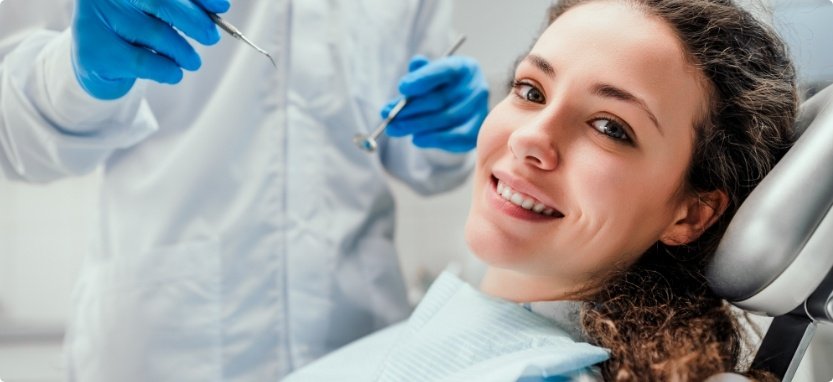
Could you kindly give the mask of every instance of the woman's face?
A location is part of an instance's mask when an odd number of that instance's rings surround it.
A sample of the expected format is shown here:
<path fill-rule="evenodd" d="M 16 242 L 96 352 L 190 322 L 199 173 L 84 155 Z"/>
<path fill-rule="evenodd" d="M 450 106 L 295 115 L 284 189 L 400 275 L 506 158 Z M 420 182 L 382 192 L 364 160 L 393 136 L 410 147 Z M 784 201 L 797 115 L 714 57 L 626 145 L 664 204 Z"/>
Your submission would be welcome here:
<path fill-rule="evenodd" d="M 555 299 L 566 296 L 608 274 L 614 267 L 630 265 L 649 247 L 669 234 L 689 196 L 682 191 L 693 148 L 695 122 L 705 113 L 707 96 L 700 73 L 686 61 L 681 44 L 670 27 L 660 20 L 622 4 L 598 1 L 573 8 L 553 22 L 516 69 L 513 90 L 488 116 L 479 134 L 473 201 L 466 228 L 466 239 L 473 252 L 490 265 L 486 282 L 492 273 L 500 274 L 505 288 L 524 287 L 527 299 Z"/>

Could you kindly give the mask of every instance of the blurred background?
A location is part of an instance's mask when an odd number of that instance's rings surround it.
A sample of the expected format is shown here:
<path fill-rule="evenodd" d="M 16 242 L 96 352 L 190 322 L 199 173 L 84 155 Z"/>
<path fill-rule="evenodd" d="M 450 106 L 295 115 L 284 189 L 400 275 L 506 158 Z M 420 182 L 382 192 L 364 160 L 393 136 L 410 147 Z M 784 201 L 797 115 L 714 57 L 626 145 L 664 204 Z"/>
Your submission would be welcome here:
<path fill-rule="evenodd" d="M 85 177 L 65 180 L 47 185 L 27 185 L 0 180 L 0 379 L 7 382 L 62 382 L 61 343 L 73 285 L 94 222 L 99 174 L 95 173 Z M 397 240 L 402 266 L 409 284 L 411 301 L 415 303 L 435 276 L 444 269 L 449 268 L 471 282 L 477 282 L 484 268 L 468 251 L 462 239 L 462 229 L 469 206 L 470 184 L 440 197 L 424 199 L 391 181 L 398 203 Z M 490 102 L 494 104 L 504 97 L 514 61 L 528 49 L 543 26 L 545 11 L 552 0 L 453 0 L 455 5 L 454 23 L 457 30 L 469 37 L 458 53 L 474 57 L 480 61 L 492 87 Z M 803 91 L 809 95 L 833 81 L 833 6 L 829 0 L 773 1 L 751 5 L 757 15 L 770 21 L 788 42 L 798 67 Z M 833 327 L 821 325 L 795 381 L 833 381 Z M 2 3 L 0 13 L 12 6 L 17 0 Z M 765 328 L 769 319 L 756 320 Z"/>

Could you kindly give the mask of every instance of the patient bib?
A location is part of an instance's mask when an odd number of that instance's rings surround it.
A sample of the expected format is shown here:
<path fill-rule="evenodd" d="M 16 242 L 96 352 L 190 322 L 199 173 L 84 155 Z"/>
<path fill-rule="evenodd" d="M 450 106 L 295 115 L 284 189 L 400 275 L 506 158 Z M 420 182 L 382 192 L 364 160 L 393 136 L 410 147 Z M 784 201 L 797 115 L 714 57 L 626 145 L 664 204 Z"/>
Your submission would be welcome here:
<path fill-rule="evenodd" d="M 443 273 L 433 284 L 408 321 L 374 334 L 345 347 L 290 376 L 288 380 L 392 381 L 567 381 L 589 371 L 589 367 L 609 358 L 607 351 L 599 347 L 575 341 L 553 321 L 530 311 L 518 304 L 484 295 L 449 273 Z"/>
<path fill-rule="evenodd" d="M 378 381 L 457 381 L 513 381 L 525 378 L 567 376 L 607 359 L 608 355 L 604 349 L 584 343 L 577 343 L 551 320 L 529 311 L 518 304 L 484 295 L 449 273 L 443 273 L 432 286 L 423 302 L 419 304 L 380 370 Z"/>

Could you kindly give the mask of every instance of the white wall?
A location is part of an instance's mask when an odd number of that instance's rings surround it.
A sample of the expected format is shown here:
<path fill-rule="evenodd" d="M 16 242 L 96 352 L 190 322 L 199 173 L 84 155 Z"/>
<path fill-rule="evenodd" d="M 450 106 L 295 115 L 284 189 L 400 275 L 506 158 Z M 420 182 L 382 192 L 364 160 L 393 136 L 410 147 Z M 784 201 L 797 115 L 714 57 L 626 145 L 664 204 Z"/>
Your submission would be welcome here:
<path fill-rule="evenodd" d="M 46 186 L 7 182 L 0 182 L 0 305 L 0 317 L 10 320 L 60 326 L 65 319 L 68 306 L 68 293 L 74 282 L 78 264 L 84 252 L 84 247 L 95 208 L 94 202 L 98 177 L 94 174 L 83 178 L 69 179 Z"/>
<path fill-rule="evenodd" d="M 788 44 L 797 69 L 800 81 L 808 87 L 821 87 L 833 81 L 833 50 L 830 45 L 833 40 L 833 6 L 829 0 L 781 0 L 774 3 L 775 12 L 773 24 Z"/>

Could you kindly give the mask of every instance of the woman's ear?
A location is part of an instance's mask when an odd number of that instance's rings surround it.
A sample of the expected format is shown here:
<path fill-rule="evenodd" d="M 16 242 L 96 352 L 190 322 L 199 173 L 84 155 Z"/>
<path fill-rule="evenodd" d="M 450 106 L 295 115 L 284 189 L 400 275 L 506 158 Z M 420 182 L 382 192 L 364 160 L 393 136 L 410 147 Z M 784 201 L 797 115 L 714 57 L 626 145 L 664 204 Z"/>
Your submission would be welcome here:
<path fill-rule="evenodd" d="M 673 223 L 660 235 L 660 241 L 667 245 L 683 245 L 694 241 L 720 217 L 725 211 L 728 205 L 728 196 L 724 191 L 720 190 L 710 191 L 711 192 L 700 193 L 687 197 L 681 204 Z"/>

